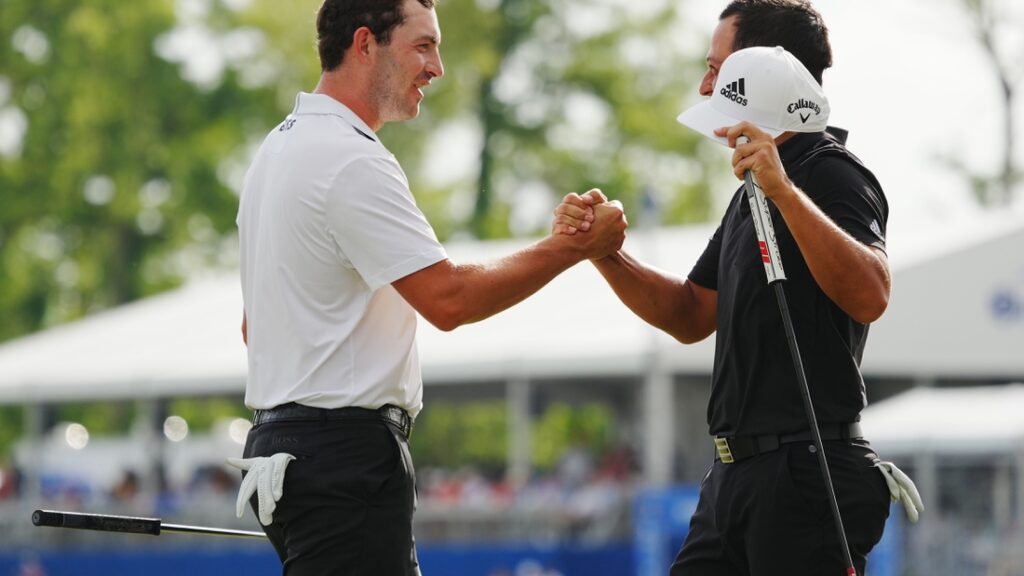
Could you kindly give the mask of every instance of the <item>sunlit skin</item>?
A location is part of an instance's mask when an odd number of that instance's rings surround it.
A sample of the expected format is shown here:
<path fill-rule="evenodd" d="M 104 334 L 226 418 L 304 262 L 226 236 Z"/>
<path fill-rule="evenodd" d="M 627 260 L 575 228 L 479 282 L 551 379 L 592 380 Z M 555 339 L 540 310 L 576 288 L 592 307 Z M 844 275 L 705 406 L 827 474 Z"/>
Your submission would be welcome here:
<path fill-rule="evenodd" d="M 392 32 L 391 41 L 388 45 L 378 46 L 379 56 L 376 73 L 370 87 L 370 97 L 376 109 L 376 117 L 381 124 L 415 118 L 419 112 L 419 105 L 424 96 L 422 89 L 430 84 L 431 80 L 443 76 L 444 70 L 439 51 L 441 38 L 436 11 L 425 8 L 415 0 L 407 0 L 405 7 L 407 16 L 406 21 Z"/>
<path fill-rule="evenodd" d="M 380 44 L 368 27 L 358 28 L 353 37 L 353 43 L 339 67 L 322 74 L 315 92 L 329 95 L 344 104 L 362 119 L 372 130 L 377 131 L 386 123 L 415 118 L 419 112 L 419 105 L 424 96 L 423 90 L 434 79 L 445 75 L 439 50 L 441 35 L 436 12 L 414 0 L 406 0 L 403 6 L 405 21 L 391 32 L 390 42 L 386 45 Z"/>
<path fill-rule="evenodd" d="M 719 21 L 711 37 L 711 43 L 706 58 L 707 70 L 699 86 L 699 94 L 708 98 L 712 95 L 719 71 L 726 58 L 732 53 L 736 31 L 736 15 Z"/>

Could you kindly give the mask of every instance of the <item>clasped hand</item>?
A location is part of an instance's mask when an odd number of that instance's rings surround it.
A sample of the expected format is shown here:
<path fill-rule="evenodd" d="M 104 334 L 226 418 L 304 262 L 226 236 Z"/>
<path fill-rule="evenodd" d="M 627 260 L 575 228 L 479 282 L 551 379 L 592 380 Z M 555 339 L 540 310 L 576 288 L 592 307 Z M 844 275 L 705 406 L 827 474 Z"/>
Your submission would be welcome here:
<path fill-rule="evenodd" d="M 578 232 L 593 232 L 593 234 L 580 234 L 580 241 L 588 243 L 587 257 L 591 259 L 599 259 L 617 251 L 624 241 L 628 222 L 624 214 L 621 203 L 617 200 L 611 201 L 598 189 L 593 189 L 582 195 L 571 193 L 566 195 L 561 203 L 554 211 L 555 219 L 552 225 L 552 235 L 576 236 Z"/>

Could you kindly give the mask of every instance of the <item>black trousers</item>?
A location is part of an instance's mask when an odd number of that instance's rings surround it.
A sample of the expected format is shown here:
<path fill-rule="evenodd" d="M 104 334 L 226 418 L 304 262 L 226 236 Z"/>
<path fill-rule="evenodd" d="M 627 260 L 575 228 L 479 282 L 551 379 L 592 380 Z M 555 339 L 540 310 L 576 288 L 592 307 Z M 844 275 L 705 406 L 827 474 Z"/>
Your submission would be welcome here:
<path fill-rule="evenodd" d="M 406 438 L 392 425 L 381 420 L 272 421 L 256 426 L 249 433 L 244 452 L 245 457 L 269 456 L 285 451 L 297 457 L 287 466 L 283 495 L 276 508 L 271 525 L 263 527 L 279 555 L 285 576 L 416 576 L 420 575 L 412 530 L 412 519 L 416 504 L 415 474 Z M 249 502 L 255 513 L 258 503 L 255 497 Z"/>
<path fill-rule="evenodd" d="M 688 535 L 670 571 L 670 576 L 846 576 L 845 563 L 820 467 L 810 441 L 782 445 L 778 450 L 728 464 L 716 460 L 702 482 L 698 505 L 691 521 Z M 883 475 L 873 465 L 876 456 L 866 442 L 829 441 L 824 445 L 850 551 L 859 575 L 863 575 L 868 554 L 881 537 L 889 511 L 890 497 Z"/>

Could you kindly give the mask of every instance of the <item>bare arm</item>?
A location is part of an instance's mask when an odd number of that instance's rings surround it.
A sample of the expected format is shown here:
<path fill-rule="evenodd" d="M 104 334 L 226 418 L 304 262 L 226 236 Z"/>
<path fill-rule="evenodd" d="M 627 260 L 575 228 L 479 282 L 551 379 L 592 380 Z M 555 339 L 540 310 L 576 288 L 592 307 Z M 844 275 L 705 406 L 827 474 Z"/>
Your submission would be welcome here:
<path fill-rule="evenodd" d="M 800 190 L 794 187 L 791 192 L 782 196 L 776 203 L 801 251 L 815 280 L 828 297 L 856 321 L 865 324 L 872 322 L 882 315 L 887 307 L 890 292 L 891 280 L 886 254 L 880 249 L 860 243 L 839 227 L 826 215 Z"/>
<path fill-rule="evenodd" d="M 683 343 L 689 344 L 703 340 L 716 330 L 717 291 L 703 287 L 683 278 L 644 264 L 620 250 L 616 253 L 593 262 L 596 267 L 622 302 L 638 316 L 650 324 L 664 331 Z"/>
<path fill-rule="evenodd" d="M 720 136 L 727 137 L 734 148 L 733 165 L 735 174 L 742 180 L 744 171 L 751 170 L 757 178 L 767 197 L 771 198 L 783 216 L 816 282 L 829 298 L 853 319 L 866 324 L 878 319 L 887 307 L 890 292 L 891 280 L 887 257 L 882 250 L 862 244 L 840 228 L 810 200 L 808 196 L 793 184 L 786 175 L 778 155 L 776 144 L 769 135 L 745 122 L 716 132 Z M 747 143 L 736 146 L 736 138 L 743 134 L 751 140 Z"/>
<path fill-rule="evenodd" d="M 717 326 L 717 291 L 703 287 L 684 278 L 647 265 L 620 250 L 603 258 L 591 260 L 622 302 L 640 318 L 684 343 L 694 343 L 704 339 L 715 331 Z M 580 236 L 588 234 L 592 212 L 591 205 L 604 198 L 592 193 L 581 196 L 573 194 L 567 195 L 556 209 L 553 233 Z"/>
<path fill-rule="evenodd" d="M 604 256 L 618 249 L 624 240 L 627 223 L 617 202 L 594 206 L 593 232 L 583 235 L 556 235 L 546 238 L 523 250 L 487 264 L 458 264 L 445 260 L 409 275 L 392 283 L 396 290 L 425 318 L 441 330 L 451 330 L 461 325 L 481 320 L 515 305 L 534 293 L 559 274 L 584 259 Z"/>

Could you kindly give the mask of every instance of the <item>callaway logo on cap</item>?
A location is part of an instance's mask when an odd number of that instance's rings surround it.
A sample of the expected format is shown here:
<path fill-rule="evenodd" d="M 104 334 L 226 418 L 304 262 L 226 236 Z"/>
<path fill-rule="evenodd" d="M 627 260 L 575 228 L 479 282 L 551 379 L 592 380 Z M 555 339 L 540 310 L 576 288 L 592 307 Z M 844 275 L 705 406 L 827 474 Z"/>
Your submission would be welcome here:
<path fill-rule="evenodd" d="M 718 128 L 731 126 L 743 121 L 751 122 L 775 138 L 786 131 L 801 132 L 819 132 L 825 129 L 830 111 L 827 99 L 821 87 L 810 73 L 792 54 L 780 47 L 752 47 L 733 52 L 723 63 L 718 75 L 714 91 L 709 99 L 688 109 L 677 117 L 679 122 L 723 144 L 727 143 L 726 139 L 714 136 L 713 131 Z"/>

